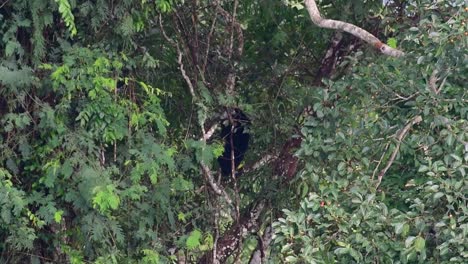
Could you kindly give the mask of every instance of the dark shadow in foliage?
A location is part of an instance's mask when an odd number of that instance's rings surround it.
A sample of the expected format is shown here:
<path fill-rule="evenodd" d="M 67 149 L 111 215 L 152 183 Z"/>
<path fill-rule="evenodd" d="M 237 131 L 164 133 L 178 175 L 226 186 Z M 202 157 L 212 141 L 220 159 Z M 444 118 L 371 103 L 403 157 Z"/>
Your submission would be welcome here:
<path fill-rule="evenodd" d="M 232 169 L 231 151 L 234 150 L 234 162 L 237 174 L 239 173 L 239 166 L 241 163 L 248 148 L 250 137 L 248 129 L 251 120 L 239 109 L 230 109 L 231 115 L 230 119 L 227 111 L 221 119 L 221 131 L 220 136 L 224 141 L 224 153 L 217 159 L 222 173 L 225 177 L 231 175 Z"/>

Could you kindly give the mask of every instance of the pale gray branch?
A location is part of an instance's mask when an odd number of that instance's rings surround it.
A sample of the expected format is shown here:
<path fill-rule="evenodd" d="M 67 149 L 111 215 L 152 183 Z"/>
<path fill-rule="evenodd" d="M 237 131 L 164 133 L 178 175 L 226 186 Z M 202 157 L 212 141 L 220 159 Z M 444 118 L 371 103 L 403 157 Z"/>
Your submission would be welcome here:
<path fill-rule="evenodd" d="M 215 182 L 214 178 L 210 169 L 204 162 L 199 162 L 201 163 L 201 167 L 205 176 L 206 179 L 213 190 L 217 195 L 224 196 L 228 204 L 232 205 L 233 204 L 232 200 L 223 188 L 221 187 Z"/>
<path fill-rule="evenodd" d="M 218 125 L 217 123 L 213 125 L 208 131 L 204 132 L 203 136 L 200 140 L 206 141 L 207 140 L 211 138 L 219 125 L 219 123 Z"/>
<path fill-rule="evenodd" d="M 404 52 L 393 48 L 383 43 L 377 38 L 373 35 L 367 31 L 363 29 L 352 24 L 340 21 L 322 18 L 319 10 L 316 4 L 315 0 L 305 0 L 305 4 L 310 16 L 313 23 L 322 28 L 326 28 L 330 29 L 341 30 L 349 33 L 365 41 L 381 51 L 384 54 L 395 57 L 400 57 L 404 55 Z"/>
<path fill-rule="evenodd" d="M 376 186 L 377 189 L 383 179 L 383 177 L 394 161 L 399 150 L 401 144 L 404 138 L 413 125 L 414 125 L 421 122 L 422 121 L 422 117 L 418 115 L 418 116 L 414 117 L 405 127 L 396 134 L 396 138 L 397 142 L 396 146 L 387 164 L 380 172 L 378 176 L 378 180 Z"/>
<path fill-rule="evenodd" d="M 183 62 L 182 59 L 183 55 L 181 50 L 178 44 L 171 39 L 170 39 L 166 33 L 162 24 L 162 19 L 160 14 L 159 17 L 159 24 L 163 35 L 166 40 L 176 48 L 178 56 L 178 60 L 179 68 L 184 79 L 189 87 L 189 90 L 193 98 L 195 98 L 195 94 L 194 87 L 184 68 Z"/>
<path fill-rule="evenodd" d="M 445 84 L 447 77 L 444 78 L 438 88 L 437 83 L 440 80 L 438 76 L 439 72 L 437 69 L 434 69 L 430 77 L 429 78 L 428 85 L 430 89 L 434 94 L 438 95 L 441 91 L 443 87 Z"/>

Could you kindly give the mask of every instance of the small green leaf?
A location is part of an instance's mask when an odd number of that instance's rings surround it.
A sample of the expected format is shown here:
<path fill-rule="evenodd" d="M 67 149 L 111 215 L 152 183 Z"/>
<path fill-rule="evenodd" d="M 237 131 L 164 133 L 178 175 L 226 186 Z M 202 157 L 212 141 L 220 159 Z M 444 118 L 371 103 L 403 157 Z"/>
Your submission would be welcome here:
<path fill-rule="evenodd" d="M 413 243 L 413 241 L 414 241 L 416 237 L 412 236 L 409 236 L 405 241 L 405 248 L 409 248 Z"/>
<path fill-rule="evenodd" d="M 396 48 L 397 46 L 397 40 L 394 38 L 389 38 L 387 41 L 387 45 L 393 48 Z"/>
<path fill-rule="evenodd" d="M 436 192 L 438 193 L 435 193 L 433 198 L 434 200 L 434 201 L 439 199 L 445 195 L 445 194 L 441 192 Z"/>
<path fill-rule="evenodd" d="M 297 257 L 293 256 L 289 256 L 285 258 L 285 261 L 288 263 L 294 263 L 298 261 Z"/>
<path fill-rule="evenodd" d="M 395 233 L 397 234 L 401 234 L 403 231 L 404 223 L 397 223 L 395 226 Z"/>
<path fill-rule="evenodd" d="M 186 223 L 186 216 L 183 212 L 179 212 L 178 215 L 178 220 L 184 223 Z"/>
<path fill-rule="evenodd" d="M 202 234 L 199 230 L 196 230 L 192 231 L 187 239 L 186 243 L 187 249 L 192 250 L 196 248 L 200 245 L 200 240 L 202 236 Z"/>
<path fill-rule="evenodd" d="M 418 252 L 420 252 L 424 250 L 425 248 L 425 239 L 419 236 L 415 239 L 414 243 L 415 249 Z"/>
<path fill-rule="evenodd" d="M 215 157 L 219 157 L 223 154 L 224 150 L 224 148 L 223 144 L 214 144 L 213 146 L 212 153 L 213 151 L 213 156 Z"/>
<path fill-rule="evenodd" d="M 340 255 L 348 254 L 350 250 L 349 248 L 345 248 L 341 247 L 334 250 L 334 252 L 335 254 Z"/>
<path fill-rule="evenodd" d="M 54 219 L 56 223 L 60 223 L 62 219 L 63 211 L 61 210 L 57 211 L 54 214 Z"/>

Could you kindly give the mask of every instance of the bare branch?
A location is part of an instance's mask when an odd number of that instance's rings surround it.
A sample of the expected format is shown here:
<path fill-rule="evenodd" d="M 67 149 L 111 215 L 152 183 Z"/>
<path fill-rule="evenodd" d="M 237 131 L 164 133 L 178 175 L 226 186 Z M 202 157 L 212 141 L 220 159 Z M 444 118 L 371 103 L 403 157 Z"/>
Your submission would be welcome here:
<path fill-rule="evenodd" d="M 266 206 L 266 200 L 263 199 L 253 204 L 250 208 L 247 208 L 245 212 L 242 216 L 238 224 L 233 225 L 229 230 L 227 230 L 223 236 L 218 239 L 217 252 L 217 258 L 220 263 L 225 263 L 227 258 L 233 254 L 236 250 L 241 242 L 249 233 L 258 228 L 260 222 L 260 217 Z M 203 264 L 208 263 L 212 263 L 213 260 L 207 259 L 212 257 L 211 251 L 210 253 L 204 255 L 197 263 Z"/>
<path fill-rule="evenodd" d="M 217 18 L 218 17 L 214 16 L 209 33 L 207 36 L 206 45 L 205 57 L 204 58 L 202 67 L 201 71 L 203 76 L 205 73 L 209 55 L 211 42 L 211 38 L 213 34 L 217 19 Z"/>
<path fill-rule="evenodd" d="M 438 76 L 439 72 L 437 69 L 434 69 L 430 77 L 428 82 L 428 86 L 433 93 L 437 95 L 441 92 L 442 89 L 445 84 L 447 77 L 445 77 L 439 87 L 437 87 L 437 82 L 440 80 Z"/>
<path fill-rule="evenodd" d="M 231 16 L 232 17 L 231 26 L 231 31 L 229 47 L 228 54 L 228 59 L 230 60 L 232 56 L 233 52 L 234 40 L 234 29 L 236 25 L 236 22 L 238 25 L 238 22 L 236 20 L 237 10 L 238 4 L 238 0 L 234 0 L 234 4 L 233 13 Z"/>
<path fill-rule="evenodd" d="M 234 133 L 235 127 L 234 125 L 235 123 L 231 114 L 231 111 L 227 111 L 228 116 L 230 124 L 231 124 L 231 129 L 229 137 L 231 149 L 230 157 L 231 159 L 231 177 L 234 183 L 235 201 L 235 208 L 236 216 L 235 214 L 236 225 L 238 225 L 240 220 L 240 194 L 237 182 L 236 173 L 235 157 L 234 148 Z M 240 240 L 237 247 L 238 251 L 238 254 L 237 254 L 234 262 L 238 264 L 241 253 L 242 241 L 243 240 Z"/>
<path fill-rule="evenodd" d="M 162 24 L 161 14 L 159 17 L 159 22 L 161 30 L 165 39 L 176 48 L 178 56 L 178 62 L 181 73 L 189 88 L 189 90 L 193 98 L 195 98 L 195 94 L 194 87 L 190 79 L 186 73 L 184 67 L 182 60 L 182 52 L 178 44 L 168 37 L 166 33 Z M 211 171 L 209 167 L 202 161 L 200 164 L 203 174 L 206 180 L 210 184 L 211 188 L 216 194 L 220 196 L 224 196 L 229 205 L 233 204 L 232 200 L 222 187 L 217 184 Z M 211 137 L 216 129 L 217 125 L 212 126 L 207 132 L 201 124 L 201 128 L 203 135 L 200 140 L 204 142 Z"/>
<path fill-rule="evenodd" d="M 213 125 L 208 131 L 204 132 L 203 136 L 200 140 L 206 141 L 207 140 L 211 138 L 219 125 L 218 123 L 217 123 Z"/>
<path fill-rule="evenodd" d="M 326 28 L 345 31 L 365 41 L 381 51 L 384 54 L 395 57 L 400 57 L 404 55 L 404 52 L 393 48 L 383 43 L 377 38 L 373 35 L 367 31 L 363 29 L 352 24 L 340 21 L 322 18 L 320 14 L 319 10 L 316 4 L 315 0 L 305 0 L 305 4 L 310 16 L 313 23 L 322 28 Z"/>
<path fill-rule="evenodd" d="M 437 86 L 438 76 L 437 78 L 438 70 L 436 69 L 434 69 L 429 79 L 428 84 L 429 88 L 437 95 L 439 92 L 437 88 Z"/>
<path fill-rule="evenodd" d="M 244 173 L 248 173 L 248 172 L 256 170 L 265 165 L 273 161 L 279 157 L 277 155 L 265 154 L 261 159 L 256 162 L 251 166 L 248 167 L 243 170 Z"/>
<path fill-rule="evenodd" d="M 374 180 L 375 176 L 377 173 L 377 171 L 380 166 L 390 145 L 390 142 L 388 142 L 385 146 L 385 147 L 380 159 L 379 160 L 373 172 L 373 174 L 371 178 L 371 180 Z"/>
<path fill-rule="evenodd" d="M 243 51 L 244 41 L 243 35 L 242 28 L 240 24 L 236 19 L 237 7 L 238 4 L 236 0 L 234 3 L 234 11 L 232 15 L 224 9 L 221 7 L 220 2 L 219 0 L 215 0 L 214 3 L 217 12 L 223 16 L 228 23 L 231 22 L 231 24 L 229 30 L 231 30 L 231 35 L 232 37 L 230 39 L 231 41 L 229 45 L 230 53 L 228 57 L 229 57 L 230 60 L 232 54 L 233 48 L 233 30 L 236 31 L 237 35 L 237 39 L 238 43 L 237 52 L 239 56 L 242 55 Z"/>
<path fill-rule="evenodd" d="M 227 55 L 228 61 L 231 61 L 234 53 L 234 33 L 236 33 L 237 47 L 237 53 L 240 57 L 243 51 L 244 41 L 243 35 L 242 28 L 240 24 L 236 19 L 237 13 L 238 2 L 239 1 L 235 0 L 233 4 L 234 6 L 232 15 L 224 9 L 222 7 L 219 0 L 214 1 L 215 8 L 218 13 L 223 16 L 227 23 L 231 23 L 227 28 L 230 32 L 230 36 L 227 51 Z M 226 80 L 226 85 L 225 85 L 228 95 L 234 95 L 236 75 L 234 68 L 235 68 L 235 62 L 231 64 Z"/>
<path fill-rule="evenodd" d="M 217 195 L 224 196 L 228 204 L 232 205 L 233 204 L 232 200 L 223 188 L 219 186 L 218 185 L 215 181 L 211 171 L 209 167 L 203 162 L 199 162 L 201 163 L 201 167 L 205 176 L 206 179 L 213 190 Z"/>
<path fill-rule="evenodd" d="M 10 1 L 8 0 L 7 0 L 1 4 L 0 7 L 1 8 L 2 8 Z"/>
<path fill-rule="evenodd" d="M 184 79 L 189 87 L 189 90 L 193 98 L 195 97 L 195 94 L 193 84 L 192 84 L 190 79 L 187 75 L 185 71 L 184 66 L 182 60 L 182 53 L 177 44 L 178 60 L 179 68 Z"/>
<path fill-rule="evenodd" d="M 402 129 L 396 135 L 397 144 L 387 164 L 380 172 L 378 176 L 378 181 L 376 187 L 377 189 L 380 184 L 383 178 L 383 177 L 394 161 L 399 150 L 401 144 L 404 138 L 413 125 L 414 125 L 422 121 L 422 117 L 419 115 L 415 117 Z"/>
<path fill-rule="evenodd" d="M 159 16 L 159 22 L 162 33 L 165 39 L 176 48 L 178 56 L 178 60 L 179 68 L 184 79 L 189 87 L 189 90 L 193 98 L 195 98 L 195 94 L 193 85 L 190 79 L 186 73 L 182 60 L 183 55 L 181 50 L 178 44 L 168 37 L 166 33 L 162 24 L 162 19 L 160 14 Z"/>

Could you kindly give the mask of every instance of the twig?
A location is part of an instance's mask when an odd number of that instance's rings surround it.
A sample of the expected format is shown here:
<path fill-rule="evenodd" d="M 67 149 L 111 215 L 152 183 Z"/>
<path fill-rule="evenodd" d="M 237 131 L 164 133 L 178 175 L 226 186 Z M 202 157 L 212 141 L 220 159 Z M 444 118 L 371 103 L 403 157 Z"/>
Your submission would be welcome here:
<path fill-rule="evenodd" d="M 237 6 L 237 0 L 234 4 L 234 10 L 235 8 L 233 15 L 232 15 L 221 7 L 220 2 L 219 0 L 214 0 L 214 5 L 218 13 L 219 13 L 224 17 L 227 22 L 231 22 L 230 29 L 228 30 L 235 30 L 237 34 L 237 39 L 238 43 L 237 52 L 239 56 L 242 55 L 243 51 L 244 41 L 242 30 L 242 28 L 239 22 L 235 19 Z M 231 49 L 234 47 L 230 47 Z"/>
<path fill-rule="evenodd" d="M 185 71 L 184 66 L 182 62 L 182 53 L 177 44 L 178 59 L 178 63 L 180 67 L 179 66 L 182 75 L 186 82 L 189 87 L 189 90 L 193 98 L 195 98 L 195 94 L 193 84 L 192 84 L 190 79 L 187 75 Z"/>
<path fill-rule="evenodd" d="M 215 26 L 217 19 L 217 17 L 215 16 L 212 23 L 209 34 L 208 33 L 207 38 L 206 43 L 207 41 L 205 55 L 202 67 L 202 71 L 201 69 L 203 76 L 205 73 L 207 64 L 209 55 L 210 48 L 211 42 L 211 38 L 213 34 Z"/>
<path fill-rule="evenodd" d="M 232 200 L 229 196 L 225 191 L 225 190 L 218 186 L 214 180 L 214 178 L 211 171 L 207 165 L 203 162 L 199 162 L 201 163 L 201 167 L 205 176 L 206 179 L 210 185 L 213 190 L 217 195 L 224 196 L 227 202 L 231 205 L 233 204 Z"/>
<path fill-rule="evenodd" d="M 383 178 L 383 177 L 394 161 L 398 152 L 403 139 L 411 128 L 414 125 L 422 121 L 422 117 L 419 115 L 415 117 L 404 127 L 404 128 L 397 133 L 396 137 L 397 143 L 395 148 L 387 164 L 380 172 L 378 176 L 378 181 L 376 185 L 376 188 L 378 188 Z"/>
<path fill-rule="evenodd" d="M 182 60 L 182 52 L 180 49 L 179 45 L 168 37 L 162 25 L 162 22 L 161 15 L 159 15 L 159 22 L 161 30 L 165 39 L 175 47 L 177 51 L 179 68 L 184 79 L 189 87 L 189 90 L 193 98 L 195 98 L 195 94 L 193 85 L 190 79 L 186 73 Z"/>
<path fill-rule="evenodd" d="M 232 117 L 232 113 L 231 109 L 228 109 L 227 113 L 228 115 L 229 121 L 231 125 L 231 129 L 229 137 L 230 142 L 229 143 L 231 147 L 231 151 L 230 155 L 231 159 L 231 177 L 233 181 L 234 185 L 235 197 L 235 201 L 236 225 L 239 225 L 240 221 L 240 196 L 239 189 L 236 176 L 236 171 L 234 147 L 234 143 L 235 123 Z M 234 261 L 234 263 L 239 263 L 240 259 L 242 243 L 242 240 L 240 240 L 238 245 L 237 248 L 238 251 Z"/>
<path fill-rule="evenodd" d="M 441 92 L 442 89 L 445 84 L 447 77 L 445 77 L 439 87 L 437 87 L 437 82 L 440 80 L 438 76 L 439 72 L 437 69 L 434 69 L 430 77 L 428 82 L 428 86 L 432 92 L 437 95 Z"/>
<path fill-rule="evenodd" d="M 236 20 L 238 1 L 236 0 L 234 2 L 234 7 L 233 14 L 231 14 L 222 8 L 219 0 L 215 0 L 214 4 L 216 11 L 224 17 L 227 23 L 231 22 L 229 26 L 230 35 L 230 39 L 228 47 L 227 54 L 228 61 L 231 61 L 234 50 L 234 32 L 237 32 L 236 38 L 238 42 L 237 47 L 237 52 L 239 56 L 242 55 L 244 43 L 242 29 L 240 23 Z M 236 75 L 235 70 L 235 63 L 231 63 L 228 75 L 227 74 L 226 82 L 225 86 L 228 94 L 230 95 L 234 95 Z"/>
<path fill-rule="evenodd" d="M 390 142 L 388 142 L 385 146 L 385 147 L 380 159 L 377 164 L 373 172 L 373 174 L 371 178 L 371 180 L 374 180 L 375 176 L 377 173 L 377 171 L 380 166 L 390 145 Z"/>
<path fill-rule="evenodd" d="M 10 0 L 6 0 L 5 2 L 0 5 L 0 8 L 3 8 L 9 1 Z"/>
<path fill-rule="evenodd" d="M 238 0 L 234 0 L 233 14 L 231 15 L 232 19 L 231 24 L 231 31 L 229 47 L 228 56 L 228 60 L 230 60 L 232 56 L 233 52 L 234 40 L 234 29 L 236 25 L 237 22 L 236 19 L 235 20 L 237 14 Z"/>
<path fill-rule="evenodd" d="M 219 211 L 220 213 L 219 203 L 216 203 L 215 213 L 214 217 L 215 217 L 214 221 L 215 227 L 214 225 L 215 232 L 215 236 L 213 244 L 212 257 L 213 263 L 219 263 L 219 262 L 217 258 L 217 247 L 219 236 Z"/>
<path fill-rule="evenodd" d="M 178 55 L 178 62 L 181 73 L 188 86 L 189 86 L 189 90 L 193 98 L 195 98 L 195 94 L 193 85 L 190 79 L 186 73 L 182 61 L 182 52 L 178 44 L 168 37 L 162 25 L 161 15 L 159 15 L 159 22 L 162 33 L 165 39 L 176 48 Z M 209 167 L 201 160 L 200 164 L 203 174 L 205 178 L 215 193 L 220 196 L 224 196 L 229 205 L 233 204 L 232 200 L 223 188 L 218 185 L 214 179 L 213 175 Z M 204 143 L 213 134 L 216 127 L 212 127 L 207 133 L 205 129 L 201 124 L 201 128 L 203 135 L 201 139 Z"/>
<path fill-rule="evenodd" d="M 377 38 L 373 35 L 367 31 L 363 29 L 352 24 L 340 21 L 322 18 L 319 10 L 316 4 L 315 0 L 305 0 L 305 4 L 310 16 L 313 23 L 322 28 L 326 28 L 338 30 L 342 30 L 351 34 L 365 41 L 373 46 L 379 50 L 384 54 L 395 57 L 400 57 L 404 55 L 404 52 L 393 48 L 383 43 Z"/>
<path fill-rule="evenodd" d="M 429 88 L 437 95 L 439 93 L 437 88 L 437 84 L 438 78 L 437 79 L 438 70 L 436 69 L 434 69 L 429 79 L 428 84 Z"/>

